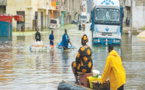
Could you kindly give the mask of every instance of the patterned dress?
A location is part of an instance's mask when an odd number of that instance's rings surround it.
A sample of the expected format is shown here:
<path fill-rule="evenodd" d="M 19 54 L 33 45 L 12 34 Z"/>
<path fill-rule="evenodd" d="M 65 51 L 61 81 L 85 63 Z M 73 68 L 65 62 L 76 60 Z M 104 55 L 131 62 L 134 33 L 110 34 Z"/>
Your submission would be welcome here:
<path fill-rule="evenodd" d="M 85 47 L 81 47 L 78 52 L 77 54 L 76 61 L 72 63 L 72 67 L 73 67 L 75 71 L 75 75 L 77 75 L 77 72 L 89 73 L 92 72 L 93 66 L 92 56 L 91 49 L 90 47 L 86 48 Z"/>

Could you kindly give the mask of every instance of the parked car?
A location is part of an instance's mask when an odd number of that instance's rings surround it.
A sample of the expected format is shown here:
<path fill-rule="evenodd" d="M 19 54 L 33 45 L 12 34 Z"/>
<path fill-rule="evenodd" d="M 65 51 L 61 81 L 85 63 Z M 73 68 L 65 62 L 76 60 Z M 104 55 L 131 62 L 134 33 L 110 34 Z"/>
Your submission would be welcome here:
<path fill-rule="evenodd" d="M 49 28 L 52 29 L 56 29 L 60 27 L 59 19 L 51 19 L 50 22 Z"/>

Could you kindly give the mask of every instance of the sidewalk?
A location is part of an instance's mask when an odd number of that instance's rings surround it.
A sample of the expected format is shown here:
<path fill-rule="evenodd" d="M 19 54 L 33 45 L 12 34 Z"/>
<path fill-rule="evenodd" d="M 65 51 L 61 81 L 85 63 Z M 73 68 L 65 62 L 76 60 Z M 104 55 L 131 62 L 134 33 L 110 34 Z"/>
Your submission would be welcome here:
<path fill-rule="evenodd" d="M 123 29 L 123 33 L 128 33 L 128 31 L 132 28 L 124 26 Z"/>
<path fill-rule="evenodd" d="M 28 31 L 24 32 L 12 32 L 13 37 L 14 36 L 18 36 L 22 35 L 26 36 L 33 35 L 37 32 L 35 31 Z M 44 30 L 46 31 L 40 31 L 40 33 L 47 33 L 49 31 Z"/>
<path fill-rule="evenodd" d="M 145 30 L 140 30 L 136 28 L 133 28 L 132 32 L 133 34 L 137 34 Z M 123 33 L 128 33 L 131 29 L 131 27 L 128 27 L 124 26 L 123 29 Z"/>

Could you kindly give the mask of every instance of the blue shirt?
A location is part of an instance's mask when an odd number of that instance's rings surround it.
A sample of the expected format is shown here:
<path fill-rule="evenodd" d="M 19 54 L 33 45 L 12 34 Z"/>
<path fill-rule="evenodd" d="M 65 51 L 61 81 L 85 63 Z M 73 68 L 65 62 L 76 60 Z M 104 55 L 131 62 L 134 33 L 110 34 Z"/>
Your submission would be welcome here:
<path fill-rule="evenodd" d="M 54 35 L 52 34 L 51 33 L 49 37 L 50 43 L 50 45 L 54 45 L 54 43 L 50 40 L 54 40 Z"/>
<path fill-rule="evenodd" d="M 68 48 L 69 40 L 68 41 L 69 37 L 68 34 L 64 34 L 62 38 L 62 46 Z"/>

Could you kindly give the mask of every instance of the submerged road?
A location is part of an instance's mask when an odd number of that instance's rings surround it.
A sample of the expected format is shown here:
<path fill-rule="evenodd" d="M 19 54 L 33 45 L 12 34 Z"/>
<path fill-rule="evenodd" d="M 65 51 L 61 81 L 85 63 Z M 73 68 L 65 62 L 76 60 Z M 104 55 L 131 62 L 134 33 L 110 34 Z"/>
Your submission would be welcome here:
<path fill-rule="evenodd" d="M 92 45 L 92 38 L 89 24 L 87 24 L 86 31 L 79 31 L 77 26 L 73 25 L 66 25 L 57 30 L 54 30 L 55 42 L 54 40 L 55 46 L 54 50 L 49 49 L 47 53 L 31 53 L 29 50 L 30 45 L 35 42 L 34 38 L 34 34 L 30 35 L 21 34 L 19 35 L 14 35 L 13 37 L 13 41 L 8 43 L 12 44 L 12 48 L 4 47 L 0 42 L 0 90 L 53 90 L 57 90 L 58 83 L 62 80 L 71 81 L 75 81 L 72 71 L 71 67 L 71 63 L 74 61 L 79 48 L 81 47 L 81 36 L 86 33 L 89 38 L 89 40 L 88 44 L 91 46 L 93 54 L 94 69 L 98 70 L 102 73 L 104 69 L 108 53 L 108 49 L 106 46 L 100 47 L 102 46 L 94 47 Z M 137 39 L 135 35 L 132 36 L 123 34 L 121 44 L 120 46 L 115 46 L 115 49 L 119 54 L 122 57 L 123 65 L 125 69 L 127 78 L 125 86 L 125 90 L 145 90 L 145 57 L 145 40 L 143 39 Z M 65 52 L 61 50 L 56 48 L 57 44 L 61 41 L 63 33 L 65 28 L 68 29 L 68 33 L 71 40 L 72 44 L 76 46 L 76 49 L 71 49 Z M 48 32 L 42 34 L 42 39 L 45 44 L 49 46 L 49 42 L 48 38 L 51 30 L 46 31 Z"/>

